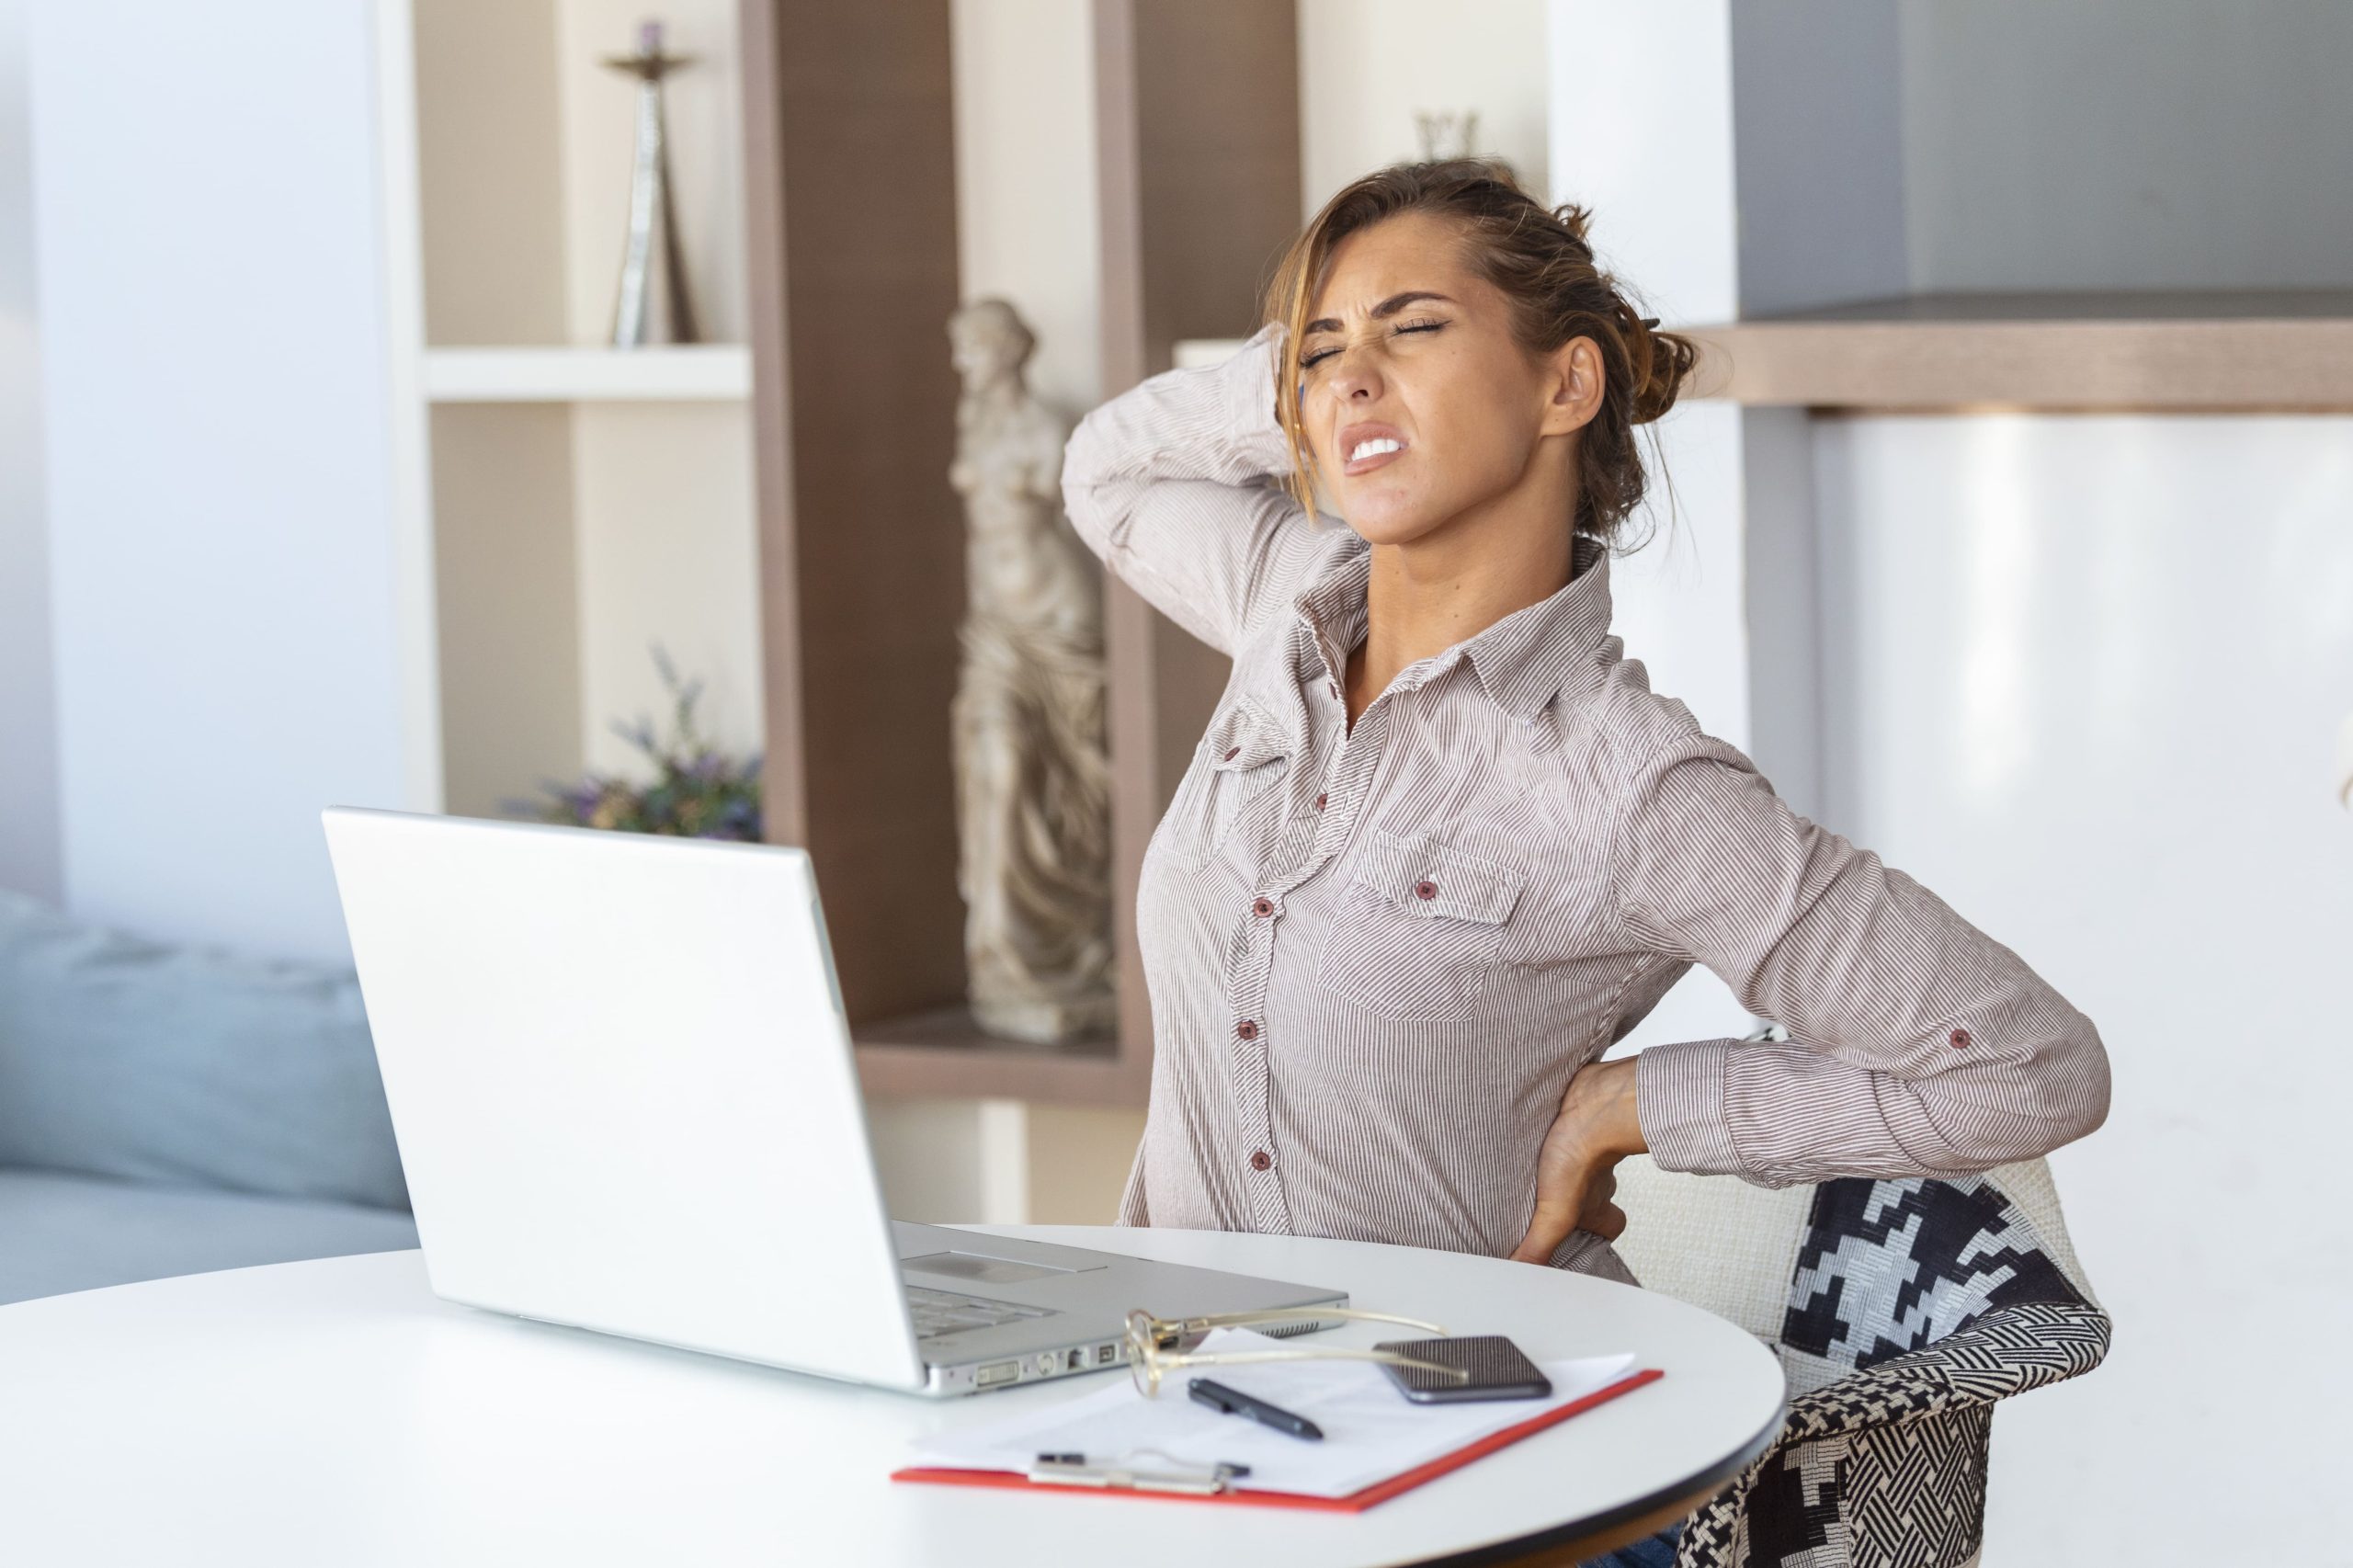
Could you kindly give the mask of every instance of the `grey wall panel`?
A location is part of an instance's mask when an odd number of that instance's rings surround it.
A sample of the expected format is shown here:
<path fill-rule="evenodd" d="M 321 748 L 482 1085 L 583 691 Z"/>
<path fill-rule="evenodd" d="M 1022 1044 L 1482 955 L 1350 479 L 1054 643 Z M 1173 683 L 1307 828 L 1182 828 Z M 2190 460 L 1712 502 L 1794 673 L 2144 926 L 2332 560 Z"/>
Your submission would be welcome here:
<path fill-rule="evenodd" d="M 2319 287 L 2353 285 L 2353 5 L 2322 0 L 1904 0 L 1904 169 L 1912 286 L 1917 291 L 1991 290 Z"/>

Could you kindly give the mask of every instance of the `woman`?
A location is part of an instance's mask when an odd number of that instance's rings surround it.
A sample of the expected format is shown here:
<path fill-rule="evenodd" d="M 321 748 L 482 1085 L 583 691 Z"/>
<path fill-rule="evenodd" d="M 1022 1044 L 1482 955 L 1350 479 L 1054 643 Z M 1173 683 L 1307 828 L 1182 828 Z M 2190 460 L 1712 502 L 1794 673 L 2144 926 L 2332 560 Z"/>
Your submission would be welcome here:
<path fill-rule="evenodd" d="M 1067 445 L 1063 485 L 1070 518 L 1093 551 L 1158 608 L 1234 659 L 1233 679 L 1143 861 L 1137 915 L 1157 1047 L 1147 1128 L 1121 1203 L 1120 1222 L 1349 1237 L 1484 1253 L 1631 1280 L 1609 1242 L 1623 1232 L 1612 1167 L 1644 1150 L 1663 1167 L 1779 1186 L 1837 1176 L 1961 1174 L 2040 1154 L 2100 1125 L 2109 1099 L 2106 1055 L 2092 1025 L 2025 965 L 1908 877 L 1789 810 L 1741 751 L 1706 733 L 1609 636 L 1608 551 L 1646 487 L 1633 427 L 1669 410 L 1694 359 L 1692 344 L 1641 318 L 1596 264 L 1579 208 L 1547 210 L 1489 164 L 1458 161 L 1383 169 L 1338 192 L 1288 250 L 1259 332 L 1226 364 L 1160 374 L 1090 414 Z M 1599 1062 L 1694 962 L 1705 963 L 1788 1041 L 1691 1040 Z M 1347 527 L 1315 517 L 1317 477 Z"/>

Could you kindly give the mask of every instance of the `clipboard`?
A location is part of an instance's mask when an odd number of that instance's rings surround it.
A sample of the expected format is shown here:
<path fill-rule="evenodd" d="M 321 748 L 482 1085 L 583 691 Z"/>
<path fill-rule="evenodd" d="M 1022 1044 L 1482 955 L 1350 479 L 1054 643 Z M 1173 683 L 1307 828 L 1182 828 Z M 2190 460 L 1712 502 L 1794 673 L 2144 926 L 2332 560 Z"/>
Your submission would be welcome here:
<path fill-rule="evenodd" d="M 1323 1496 L 1234 1484 L 1236 1478 L 1199 1471 L 1151 1471 L 1132 1467 L 1047 1466 L 1024 1472 L 1007 1470 L 915 1466 L 894 1471 L 890 1478 L 895 1482 L 1053 1492 L 1084 1491 L 1141 1498 L 1243 1505 L 1348 1514 L 1362 1512 L 1576 1415 L 1662 1378 L 1662 1369 L 1640 1369 L 1602 1388 L 1490 1434 L 1449 1453 L 1342 1496 Z"/>

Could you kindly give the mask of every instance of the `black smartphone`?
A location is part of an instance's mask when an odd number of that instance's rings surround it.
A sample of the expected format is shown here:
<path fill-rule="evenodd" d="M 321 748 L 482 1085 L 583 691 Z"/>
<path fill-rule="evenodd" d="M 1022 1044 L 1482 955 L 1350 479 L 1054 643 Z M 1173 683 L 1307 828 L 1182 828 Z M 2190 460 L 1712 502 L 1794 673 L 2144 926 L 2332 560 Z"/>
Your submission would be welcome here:
<path fill-rule="evenodd" d="M 1483 1335 L 1381 1343 L 1377 1348 L 1467 1370 L 1470 1378 L 1461 1382 L 1429 1370 L 1383 1363 L 1381 1367 L 1408 1400 L 1417 1403 L 1441 1403 L 1548 1397 L 1553 1390 L 1549 1379 L 1505 1335 Z"/>

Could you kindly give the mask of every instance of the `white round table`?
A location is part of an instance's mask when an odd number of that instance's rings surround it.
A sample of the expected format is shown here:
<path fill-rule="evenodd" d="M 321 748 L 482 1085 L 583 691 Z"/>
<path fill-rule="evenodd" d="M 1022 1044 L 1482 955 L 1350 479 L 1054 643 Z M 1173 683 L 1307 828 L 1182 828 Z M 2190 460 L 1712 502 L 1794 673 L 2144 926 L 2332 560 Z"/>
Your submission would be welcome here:
<path fill-rule="evenodd" d="M 1360 1515 L 892 1483 L 915 1435 L 1097 1390 L 1100 1378 L 935 1403 L 453 1306 L 430 1295 L 419 1253 L 402 1251 L 161 1280 L 0 1307 L 0 1562 L 145 1564 L 691 1563 L 1019 1565 L 1265 1563 L 1291 1568 L 1580 1555 L 1672 1519 L 1736 1472 L 1778 1431 L 1785 1392 L 1778 1360 L 1752 1336 L 1714 1315 L 1644 1290 L 1505 1260 L 1331 1240 L 1139 1229 L 1009 1226 L 1005 1233 L 1346 1289 L 1358 1305 L 1434 1319 L 1456 1333 L 1507 1333 L 1536 1360 L 1631 1351 L 1665 1377 Z M 1369 1344 L 1381 1331 L 1351 1324 L 1328 1341 Z"/>

